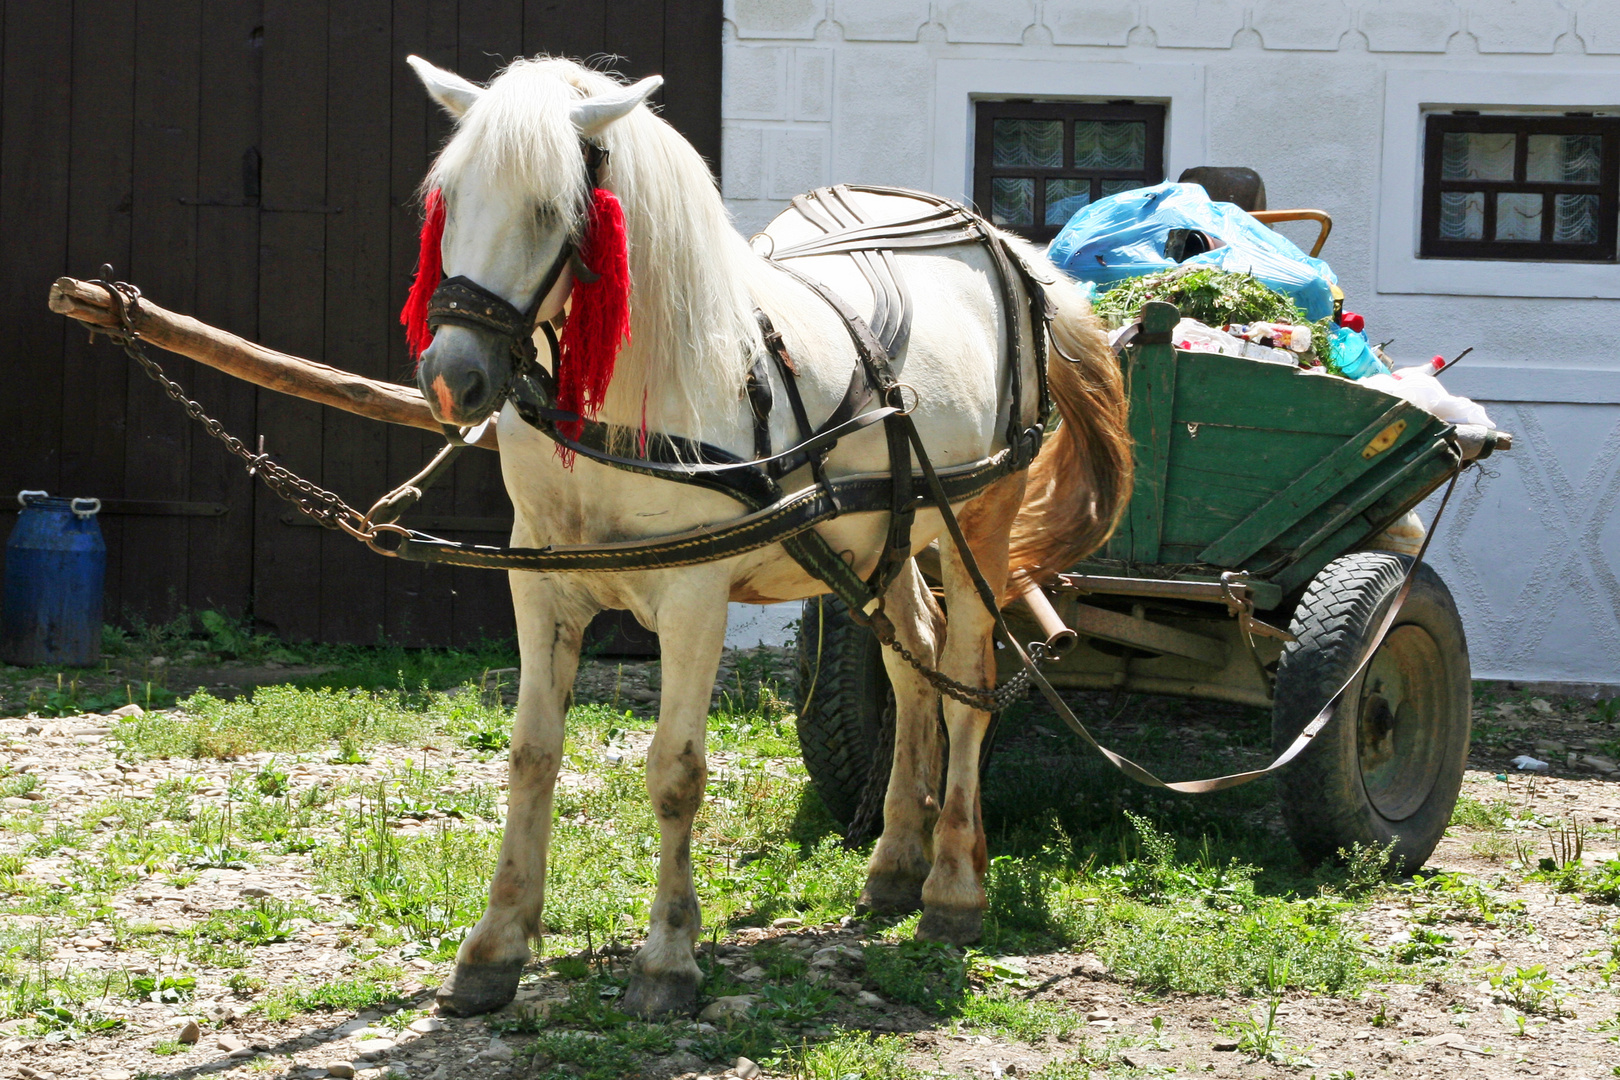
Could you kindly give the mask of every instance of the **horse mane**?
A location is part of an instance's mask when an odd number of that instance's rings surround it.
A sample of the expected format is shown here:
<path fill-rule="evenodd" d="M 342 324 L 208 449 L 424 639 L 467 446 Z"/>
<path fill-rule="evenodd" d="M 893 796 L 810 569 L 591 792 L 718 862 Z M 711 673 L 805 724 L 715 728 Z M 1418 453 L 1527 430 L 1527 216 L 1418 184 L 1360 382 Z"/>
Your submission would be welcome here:
<path fill-rule="evenodd" d="M 597 181 L 620 199 L 626 217 L 632 287 L 630 340 L 621 350 L 601 418 L 629 425 L 703 438 L 706 418 L 735 416 L 750 359 L 761 345 L 747 283 L 758 260 L 733 225 L 706 162 L 681 135 L 644 105 L 602 130 L 596 137 L 608 154 Z M 445 186 L 464 169 L 480 169 L 536 206 L 541 215 L 576 220 L 588 202 L 587 177 L 578 134 L 568 116 L 568 106 L 581 98 L 614 92 L 623 86 L 617 79 L 564 58 L 518 59 L 501 71 L 463 117 L 424 181 L 424 189 Z"/>

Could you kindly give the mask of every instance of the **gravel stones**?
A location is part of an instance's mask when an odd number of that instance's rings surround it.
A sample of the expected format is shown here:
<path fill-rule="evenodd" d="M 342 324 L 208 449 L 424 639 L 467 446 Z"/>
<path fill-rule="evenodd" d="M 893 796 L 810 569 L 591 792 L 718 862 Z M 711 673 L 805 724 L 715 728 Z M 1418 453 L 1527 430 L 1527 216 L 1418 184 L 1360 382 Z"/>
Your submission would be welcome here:
<path fill-rule="evenodd" d="M 329 1076 L 341 1078 L 354 1078 L 356 1071 L 354 1065 L 347 1060 L 335 1060 L 324 1063 L 324 1068 Z"/>

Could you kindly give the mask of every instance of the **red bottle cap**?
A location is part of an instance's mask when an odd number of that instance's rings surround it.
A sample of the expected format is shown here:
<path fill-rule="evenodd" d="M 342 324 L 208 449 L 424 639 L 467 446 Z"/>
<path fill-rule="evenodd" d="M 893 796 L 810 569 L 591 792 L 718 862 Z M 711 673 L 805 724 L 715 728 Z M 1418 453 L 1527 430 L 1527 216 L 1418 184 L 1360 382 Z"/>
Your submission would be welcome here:
<path fill-rule="evenodd" d="M 1364 317 L 1359 314 L 1352 312 L 1343 312 L 1339 319 L 1340 325 L 1355 332 L 1363 332 L 1365 325 Z"/>

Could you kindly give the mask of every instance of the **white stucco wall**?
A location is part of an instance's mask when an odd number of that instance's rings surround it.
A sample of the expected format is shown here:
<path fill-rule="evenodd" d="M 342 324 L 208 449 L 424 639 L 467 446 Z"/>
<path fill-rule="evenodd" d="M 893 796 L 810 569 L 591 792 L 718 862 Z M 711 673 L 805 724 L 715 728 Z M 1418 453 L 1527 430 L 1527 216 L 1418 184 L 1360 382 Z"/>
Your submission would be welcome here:
<path fill-rule="evenodd" d="M 1476 677 L 1620 683 L 1620 526 L 1613 513 L 1620 488 L 1620 267 L 1439 262 L 1414 259 L 1420 117 L 1423 106 L 1620 110 L 1620 0 L 830 0 L 727 0 L 725 30 L 723 193 L 745 232 L 769 222 L 792 195 L 831 181 L 891 182 L 962 198 L 968 191 L 973 95 L 1166 101 L 1168 178 L 1193 165 L 1249 165 L 1262 172 L 1271 208 L 1316 207 L 1330 211 L 1337 225 L 1324 253 L 1375 341 L 1395 337 L 1392 354 L 1415 359 L 1476 349 L 1447 379 L 1452 388 L 1487 402 L 1497 425 L 1519 436 L 1514 451 L 1492 460 L 1490 479 L 1465 482 L 1430 555 L 1463 607 Z"/>

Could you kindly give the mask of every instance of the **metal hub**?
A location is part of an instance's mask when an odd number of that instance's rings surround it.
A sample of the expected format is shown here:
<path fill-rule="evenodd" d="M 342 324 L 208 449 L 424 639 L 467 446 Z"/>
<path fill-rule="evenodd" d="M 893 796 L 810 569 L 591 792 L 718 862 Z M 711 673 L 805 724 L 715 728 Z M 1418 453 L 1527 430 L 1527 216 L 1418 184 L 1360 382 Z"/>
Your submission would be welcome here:
<path fill-rule="evenodd" d="M 1358 757 L 1363 786 L 1370 802 L 1385 820 L 1400 821 L 1414 814 L 1424 803 L 1438 778 L 1443 753 L 1446 719 L 1442 714 L 1444 665 L 1438 644 L 1422 627 L 1408 624 L 1393 629 L 1379 649 L 1363 679 L 1358 714 Z"/>

